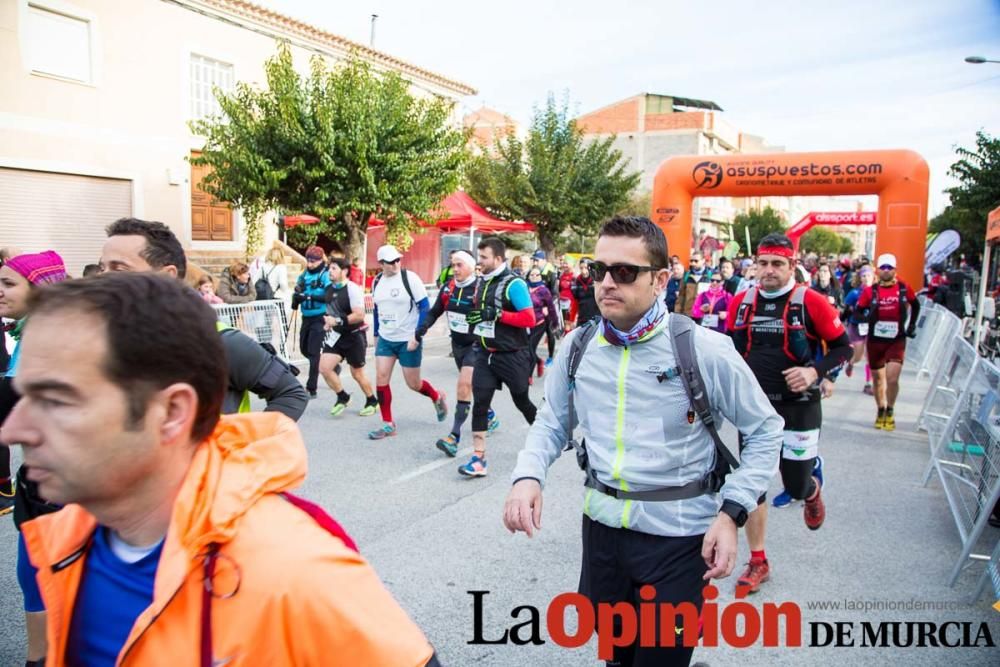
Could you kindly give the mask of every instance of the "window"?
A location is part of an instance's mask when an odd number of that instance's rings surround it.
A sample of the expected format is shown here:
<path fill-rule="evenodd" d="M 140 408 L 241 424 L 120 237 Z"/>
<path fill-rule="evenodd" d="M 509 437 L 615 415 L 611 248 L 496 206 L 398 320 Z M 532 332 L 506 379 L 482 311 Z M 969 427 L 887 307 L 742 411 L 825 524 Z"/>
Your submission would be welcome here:
<path fill-rule="evenodd" d="M 196 121 L 216 114 L 220 114 L 221 110 L 213 91 L 216 86 L 224 92 L 231 92 L 234 88 L 233 65 L 199 55 L 191 54 L 190 63 L 191 98 L 191 118 Z"/>
<path fill-rule="evenodd" d="M 29 4 L 27 16 L 26 54 L 31 71 L 87 83 L 92 83 L 91 24 L 88 20 L 68 15 L 43 7 Z"/>

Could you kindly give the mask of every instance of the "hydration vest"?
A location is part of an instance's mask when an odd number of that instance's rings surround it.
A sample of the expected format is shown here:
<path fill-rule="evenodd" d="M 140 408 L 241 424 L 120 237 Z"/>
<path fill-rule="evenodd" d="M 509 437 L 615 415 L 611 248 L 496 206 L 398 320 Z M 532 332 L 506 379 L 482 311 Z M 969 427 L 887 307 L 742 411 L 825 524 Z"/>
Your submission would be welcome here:
<path fill-rule="evenodd" d="M 803 365 L 811 361 L 813 356 L 811 350 L 810 340 L 816 340 L 806 329 L 804 298 L 808 288 L 802 285 L 796 285 L 787 299 L 781 318 L 783 322 L 783 351 L 792 362 Z M 738 306 L 736 320 L 731 333 L 737 351 L 746 359 L 749 355 L 753 344 L 751 325 L 757 309 L 758 287 L 751 287 L 744 295 L 742 302 Z"/>

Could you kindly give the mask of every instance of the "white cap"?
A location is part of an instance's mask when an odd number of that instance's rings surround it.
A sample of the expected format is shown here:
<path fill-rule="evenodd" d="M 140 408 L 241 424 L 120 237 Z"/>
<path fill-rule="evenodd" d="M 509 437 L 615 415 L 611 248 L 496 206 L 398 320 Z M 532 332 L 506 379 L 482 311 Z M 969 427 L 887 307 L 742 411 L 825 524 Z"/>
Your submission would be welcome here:
<path fill-rule="evenodd" d="M 401 253 L 392 245 L 382 245 L 377 252 L 377 261 L 382 262 L 392 262 L 402 257 Z"/>
<path fill-rule="evenodd" d="M 897 265 L 897 260 L 895 255 L 891 253 L 884 253 L 879 256 L 875 264 L 876 267 L 881 267 L 885 265 L 889 265 L 896 269 Z"/>

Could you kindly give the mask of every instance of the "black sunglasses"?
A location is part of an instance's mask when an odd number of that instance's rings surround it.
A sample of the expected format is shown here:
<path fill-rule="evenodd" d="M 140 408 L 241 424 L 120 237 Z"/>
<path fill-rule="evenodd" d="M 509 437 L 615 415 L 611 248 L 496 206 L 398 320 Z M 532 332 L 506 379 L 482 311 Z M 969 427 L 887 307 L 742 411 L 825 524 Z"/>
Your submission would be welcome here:
<path fill-rule="evenodd" d="M 661 270 L 657 267 L 649 266 L 639 266 L 627 264 L 617 264 L 607 265 L 601 262 L 595 261 L 591 261 L 589 267 L 592 274 L 596 281 L 603 281 L 605 276 L 610 272 L 613 281 L 617 284 L 630 284 L 635 282 L 641 272 L 651 272 Z"/>
<path fill-rule="evenodd" d="M 885 271 L 893 270 L 897 267 L 895 267 L 891 265 L 880 265 L 879 268 L 880 270 Z"/>
<path fill-rule="evenodd" d="M 396 264 L 400 262 L 400 258 L 391 261 L 381 260 L 380 261 L 381 264 L 389 265 Z"/>

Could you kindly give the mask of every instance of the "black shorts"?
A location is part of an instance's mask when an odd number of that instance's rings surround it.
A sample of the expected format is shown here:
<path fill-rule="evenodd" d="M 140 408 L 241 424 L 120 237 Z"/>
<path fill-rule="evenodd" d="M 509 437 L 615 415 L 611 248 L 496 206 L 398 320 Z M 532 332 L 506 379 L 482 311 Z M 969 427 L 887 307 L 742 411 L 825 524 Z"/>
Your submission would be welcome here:
<path fill-rule="evenodd" d="M 452 350 L 455 363 L 459 371 L 466 367 L 474 367 L 475 363 L 477 346 L 475 343 L 463 344 L 456 343 L 453 339 L 452 344 Z"/>
<path fill-rule="evenodd" d="M 529 350 L 525 349 L 508 352 L 490 352 L 479 348 L 475 355 L 473 386 L 474 391 L 478 389 L 490 391 L 501 389 L 501 384 L 506 384 L 511 393 L 515 395 L 528 392 L 528 380 L 533 367 L 532 357 Z"/>
<path fill-rule="evenodd" d="M 353 368 L 360 368 L 365 366 L 366 360 L 367 338 L 365 331 L 355 331 L 350 333 L 342 335 L 332 347 L 324 344 L 322 348 L 322 353 L 338 355 L 347 361 L 348 365 Z"/>

